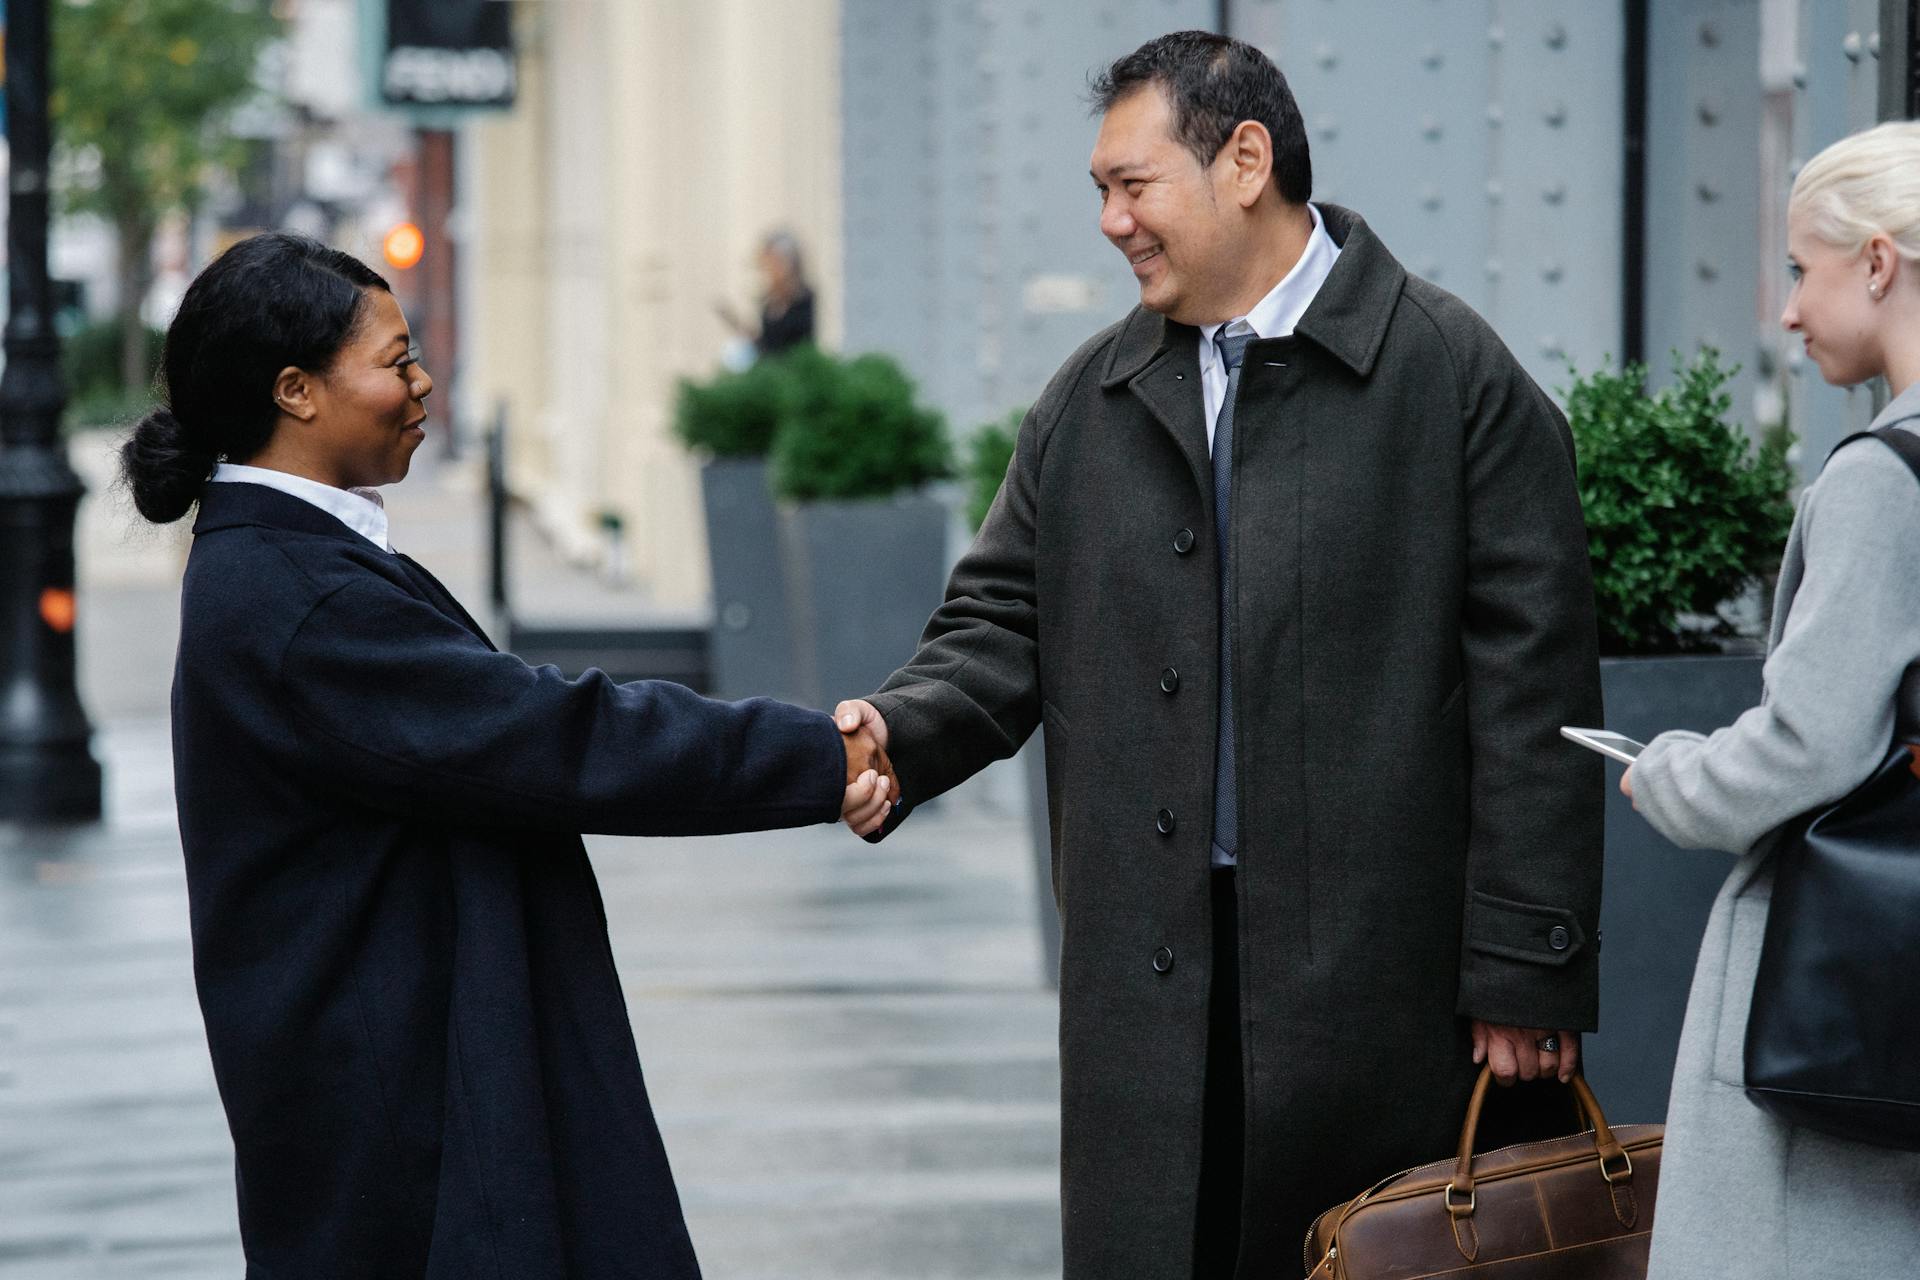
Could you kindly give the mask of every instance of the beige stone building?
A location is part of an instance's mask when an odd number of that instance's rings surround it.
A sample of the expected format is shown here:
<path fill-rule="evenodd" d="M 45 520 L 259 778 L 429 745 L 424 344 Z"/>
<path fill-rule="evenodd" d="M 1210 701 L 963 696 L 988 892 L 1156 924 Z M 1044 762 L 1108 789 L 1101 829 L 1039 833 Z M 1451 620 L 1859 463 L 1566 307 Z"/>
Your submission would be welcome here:
<path fill-rule="evenodd" d="M 745 316 L 757 313 L 755 251 L 768 229 L 790 227 L 805 248 L 820 310 L 820 340 L 832 345 L 839 327 L 841 191 L 838 0 L 523 0 L 518 6 L 521 81 L 517 108 L 474 124 L 464 150 L 465 400 L 481 415 L 504 403 L 510 420 L 512 487 L 532 501 L 541 527 L 573 556 L 590 561 L 603 553 L 602 513 L 617 513 L 639 608 L 694 614 L 706 608 L 708 588 L 697 466 L 670 433 L 675 379 L 716 369 L 730 334 L 714 310 L 723 299 Z"/>

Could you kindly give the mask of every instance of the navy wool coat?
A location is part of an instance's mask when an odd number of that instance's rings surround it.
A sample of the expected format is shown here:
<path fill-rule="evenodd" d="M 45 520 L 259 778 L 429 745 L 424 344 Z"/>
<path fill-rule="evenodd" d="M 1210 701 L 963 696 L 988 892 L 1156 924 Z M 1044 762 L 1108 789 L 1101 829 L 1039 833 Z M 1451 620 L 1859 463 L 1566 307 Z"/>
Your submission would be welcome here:
<path fill-rule="evenodd" d="M 188 882 L 196 978 L 217 1079 L 235 1143 L 240 1222 L 250 1277 L 419 1277 L 502 1280 L 696 1277 L 699 1273 L 644 1083 L 607 936 L 604 910 L 580 832 L 701 835 L 836 820 L 844 787 L 844 751 L 830 717 L 765 700 L 720 704 L 665 682 L 614 683 L 597 671 L 574 680 L 498 652 L 440 585 L 409 559 L 382 551 L 315 506 L 261 485 L 209 484 L 187 567 L 172 712 L 176 790 Z"/>

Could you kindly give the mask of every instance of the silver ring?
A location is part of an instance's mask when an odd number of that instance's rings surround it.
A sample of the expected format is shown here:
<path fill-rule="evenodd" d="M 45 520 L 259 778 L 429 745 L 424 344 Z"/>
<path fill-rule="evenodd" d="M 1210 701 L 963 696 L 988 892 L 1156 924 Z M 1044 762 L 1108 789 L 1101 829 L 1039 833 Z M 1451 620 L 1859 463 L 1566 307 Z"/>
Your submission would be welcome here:
<path fill-rule="evenodd" d="M 1560 1048 L 1557 1036 L 1549 1035 L 1536 1040 L 1536 1046 L 1539 1051 L 1545 1053 L 1558 1053 Z"/>

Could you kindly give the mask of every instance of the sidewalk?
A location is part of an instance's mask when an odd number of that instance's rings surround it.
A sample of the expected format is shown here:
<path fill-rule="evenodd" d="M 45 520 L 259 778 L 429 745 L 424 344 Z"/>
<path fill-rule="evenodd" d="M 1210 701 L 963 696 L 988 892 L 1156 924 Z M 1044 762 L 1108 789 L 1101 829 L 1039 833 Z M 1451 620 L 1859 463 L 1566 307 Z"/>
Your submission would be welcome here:
<path fill-rule="evenodd" d="M 1033 865 L 1017 765 L 1001 764 L 875 848 L 833 828 L 696 840 L 592 839 L 631 1017 L 698 1251 L 711 1280 L 1026 1280 L 1059 1274 L 1055 998 L 1040 982 Z M 228 1141 L 193 996 L 184 889 L 171 807 L 165 693 L 173 639 L 173 547 L 103 548 L 83 529 L 83 680 L 110 789 L 105 822 L 56 832 L 0 828 L 0 1280 L 108 1280 L 154 1277 L 230 1280 L 241 1272 Z M 477 497 L 427 475 L 395 512 L 395 539 L 441 569 L 438 547 L 459 550 L 461 521 L 478 536 Z M 455 591 L 474 591 L 449 564 Z"/>

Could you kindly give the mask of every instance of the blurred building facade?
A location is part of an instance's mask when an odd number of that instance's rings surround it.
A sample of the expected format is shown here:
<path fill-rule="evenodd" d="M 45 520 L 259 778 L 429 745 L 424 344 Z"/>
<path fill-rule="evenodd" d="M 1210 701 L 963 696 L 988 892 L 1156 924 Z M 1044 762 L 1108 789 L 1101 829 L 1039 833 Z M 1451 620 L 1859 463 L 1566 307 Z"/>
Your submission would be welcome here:
<path fill-rule="evenodd" d="M 634 572 L 661 607 L 699 610 L 707 592 L 695 467 L 669 433 L 674 379 L 714 368 L 727 335 L 711 305 L 721 297 L 746 310 L 758 237 L 790 226 L 809 250 L 827 344 L 895 354 L 960 431 L 1031 401 L 1072 348 L 1134 303 L 1131 275 L 1096 230 L 1097 202 L 1084 168 L 1096 128 L 1086 105 L 1087 75 L 1157 33 L 1189 27 L 1223 29 L 1265 48 L 1288 74 L 1309 125 L 1318 197 L 1358 209 L 1405 264 L 1479 308 L 1543 386 L 1624 357 L 1665 369 L 1668 352 L 1712 344 L 1741 367 L 1733 415 L 1758 429 L 1789 417 L 1808 467 L 1871 412 L 1872 392 L 1827 389 L 1775 326 L 1784 293 L 1784 197 L 1800 162 L 1843 133 L 1913 110 L 1913 0 L 1127 0 L 518 0 L 523 74 L 519 109 L 469 131 L 463 158 L 472 324 L 465 374 L 475 400 L 505 404 L 514 430 L 514 487 L 536 499 L 547 527 L 585 556 L 603 511 L 623 517 Z"/>
<path fill-rule="evenodd" d="M 597 552 L 602 513 L 622 518 L 633 573 L 653 605 L 668 611 L 702 609 L 707 588 L 696 465 L 670 434 L 675 379 L 712 371 L 728 337 L 715 303 L 756 315 L 754 250 L 769 228 L 790 227 L 804 247 L 820 304 L 822 341 L 838 342 L 841 281 L 838 11 L 834 0 L 708 0 L 568 0 L 519 6 L 520 102 L 514 113 L 468 130 L 462 210 L 469 243 L 467 375 L 475 401 L 504 407 L 510 425 L 512 486 L 532 500 L 545 530 L 582 556 Z"/>

